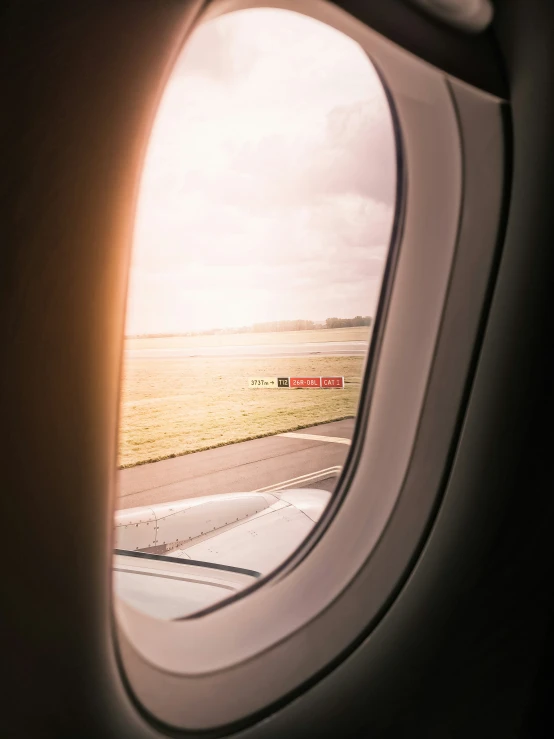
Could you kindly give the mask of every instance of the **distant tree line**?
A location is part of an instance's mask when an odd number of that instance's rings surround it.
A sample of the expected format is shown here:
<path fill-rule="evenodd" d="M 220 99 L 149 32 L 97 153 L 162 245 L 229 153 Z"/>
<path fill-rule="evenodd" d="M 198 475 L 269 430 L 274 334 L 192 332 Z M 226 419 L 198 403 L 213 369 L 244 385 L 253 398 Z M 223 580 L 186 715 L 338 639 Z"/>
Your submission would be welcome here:
<path fill-rule="evenodd" d="M 312 330 L 324 326 L 318 325 L 313 321 L 297 319 L 299 320 L 286 320 L 253 324 L 254 325 L 249 329 L 254 332 L 271 332 L 294 331 Z"/>
<path fill-rule="evenodd" d="M 339 318 L 334 317 L 326 319 L 325 326 L 328 329 L 352 327 L 365 326 L 371 326 L 372 320 L 370 316 L 357 316 L 351 319 Z"/>
<path fill-rule="evenodd" d="M 353 318 L 328 318 L 323 322 L 299 319 L 259 323 L 249 326 L 221 329 L 213 329 L 201 331 L 174 333 L 154 333 L 129 335 L 125 338 L 165 338 L 177 336 L 198 336 L 224 334 L 273 332 L 296 331 L 342 328 L 364 326 L 371 326 L 373 319 L 369 316 L 357 316 Z"/>

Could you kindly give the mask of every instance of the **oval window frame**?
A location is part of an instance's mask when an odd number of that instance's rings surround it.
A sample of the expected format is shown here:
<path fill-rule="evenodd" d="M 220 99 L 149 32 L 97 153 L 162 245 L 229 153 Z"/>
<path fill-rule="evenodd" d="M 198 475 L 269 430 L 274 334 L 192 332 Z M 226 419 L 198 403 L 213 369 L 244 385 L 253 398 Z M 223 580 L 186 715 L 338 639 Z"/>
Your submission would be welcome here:
<path fill-rule="evenodd" d="M 434 514 L 459 424 L 459 407 L 465 391 L 491 267 L 502 200 L 502 175 L 498 175 L 493 194 L 495 204 L 479 223 L 463 223 L 468 202 L 479 199 L 479 182 L 468 189 L 465 174 L 468 123 L 462 109 L 473 106 L 490 129 L 500 133 L 498 146 L 488 153 L 492 171 L 502 173 L 502 121 L 500 100 L 455 81 L 390 42 L 338 8 L 316 1 L 266 3 L 262 6 L 301 12 L 336 28 L 360 43 L 381 74 L 396 110 L 402 132 L 405 179 L 402 201 L 397 204 L 397 241 L 389 259 L 387 287 L 383 293 L 366 374 L 356 433 L 335 502 L 304 545 L 268 583 L 198 619 L 169 623 L 147 618 L 116 601 L 116 638 L 121 666 L 136 701 L 150 716 L 167 725 L 192 730 L 225 728 L 255 716 L 320 674 L 360 639 L 385 611 L 407 575 Z M 402 460 L 395 466 L 390 458 L 384 466 L 397 471 L 397 482 L 388 486 L 389 495 L 360 510 L 365 478 L 372 475 L 385 421 L 408 415 L 407 401 L 395 416 L 390 409 L 406 398 L 397 395 L 409 373 L 412 415 L 404 446 L 388 450 Z M 481 265 L 466 331 L 446 382 L 441 375 L 441 362 L 448 367 L 448 357 L 440 354 L 449 315 L 459 312 L 461 276 L 469 261 L 461 247 L 478 228 L 487 232 L 484 249 L 468 258 Z M 425 274 L 427 291 L 413 281 L 414 253 L 422 239 L 429 241 L 427 259 L 438 258 L 433 274 Z M 259 3 L 212 2 L 198 22 L 232 10 L 260 7 Z M 415 316 L 431 318 L 417 331 L 418 367 L 406 338 Z M 426 233 L 424 213 L 433 218 L 441 201 L 448 212 L 433 234 Z M 368 519 L 375 516 L 362 544 L 359 535 L 344 537 L 345 530 Z M 211 652 L 193 654 L 200 627 Z M 435 201 L 426 190 L 419 198 L 413 184 L 423 181 L 436 195 Z M 431 456 L 424 451 L 430 435 L 440 439 Z M 432 172 L 427 171 L 429 146 L 437 155 Z M 355 557 L 339 543 L 360 544 Z M 413 124 L 418 115 L 423 117 L 430 128 Z M 438 397 L 449 400 L 437 415 Z M 390 400 L 389 412 L 383 407 L 383 393 Z M 229 644 L 228 633 L 243 635 Z M 254 633 L 251 623 L 264 625 Z M 214 706 L 214 690 L 220 698 Z"/>

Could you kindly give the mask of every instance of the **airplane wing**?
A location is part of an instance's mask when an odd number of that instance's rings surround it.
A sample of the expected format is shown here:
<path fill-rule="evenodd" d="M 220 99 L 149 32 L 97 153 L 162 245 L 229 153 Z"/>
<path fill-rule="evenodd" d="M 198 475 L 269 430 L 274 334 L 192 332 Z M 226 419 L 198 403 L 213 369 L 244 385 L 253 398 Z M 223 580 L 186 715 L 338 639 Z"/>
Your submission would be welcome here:
<path fill-rule="evenodd" d="M 191 614 L 235 593 L 271 571 L 296 549 L 320 517 L 330 498 L 329 491 L 314 489 L 297 489 L 276 493 L 239 493 L 200 497 L 169 503 L 118 511 L 115 516 L 114 586 L 117 594 L 135 608 L 160 618 L 180 618 Z"/>

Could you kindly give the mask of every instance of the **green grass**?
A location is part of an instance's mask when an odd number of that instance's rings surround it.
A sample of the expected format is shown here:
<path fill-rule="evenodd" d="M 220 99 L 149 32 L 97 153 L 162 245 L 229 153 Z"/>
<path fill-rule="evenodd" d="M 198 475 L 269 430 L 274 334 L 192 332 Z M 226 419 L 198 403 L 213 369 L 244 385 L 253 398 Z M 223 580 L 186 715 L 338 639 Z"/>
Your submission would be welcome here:
<path fill-rule="evenodd" d="M 333 357 L 259 358 L 200 357 L 158 360 L 148 359 L 134 359 L 125 363 L 120 431 L 119 465 L 127 467 L 237 442 L 293 430 L 356 415 L 364 358 L 349 356 Z M 345 389 L 250 389 L 247 385 L 248 377 L 285 376 L 325 376 L 345 376 Z M 156 341 L 166 348 L 170 339 L 132 341 Z M 338 329 L 338 331 L 357 331 L 357 329 Z"/>

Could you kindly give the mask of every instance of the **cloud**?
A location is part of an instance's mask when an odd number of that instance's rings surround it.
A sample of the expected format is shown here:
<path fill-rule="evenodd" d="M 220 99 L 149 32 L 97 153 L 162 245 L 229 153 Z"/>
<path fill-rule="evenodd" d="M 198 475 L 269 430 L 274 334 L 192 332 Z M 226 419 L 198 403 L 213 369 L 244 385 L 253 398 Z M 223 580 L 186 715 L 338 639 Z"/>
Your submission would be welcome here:
<path fill-rule="evenodd" d="M 388 104 L 379 79 L 364 53 L 351 39 L 315 21 L 287 11 L 258 10 L 236 12 L 207 24 L 195 34 L 177 65 L 160 106 L 145 165 L 138 208 L 127 328 L 131 333 L 196 329 L 299 317 L 315 319 L 371 313 L 376 303 L 394 215 L 395 146 Z"/>
<path fill-rule="evenodd" d="M 379 110 L 366 101 L 360 101 L 352 104 L 335 108 L 328 113 L 325 151 L 327 155 L 318 160 L 317 178 L 327 193 L 336 192 L 354 192 L 390 205 L 394 203 L 396 180 L 396 149 L 391 118 L 388 110 L 383 106 Z"/>
<path fill-rule="evenodd" d="M 230 83 L 245 70 L 245 56 L 241 53 L 234 34 L 225 19 L 218 22 L 205 23 L 198 26 L 186 43 L 176 63 L 173 73 L 174 77 L 190 77 L 196 75 L 219 82 Z"/>

